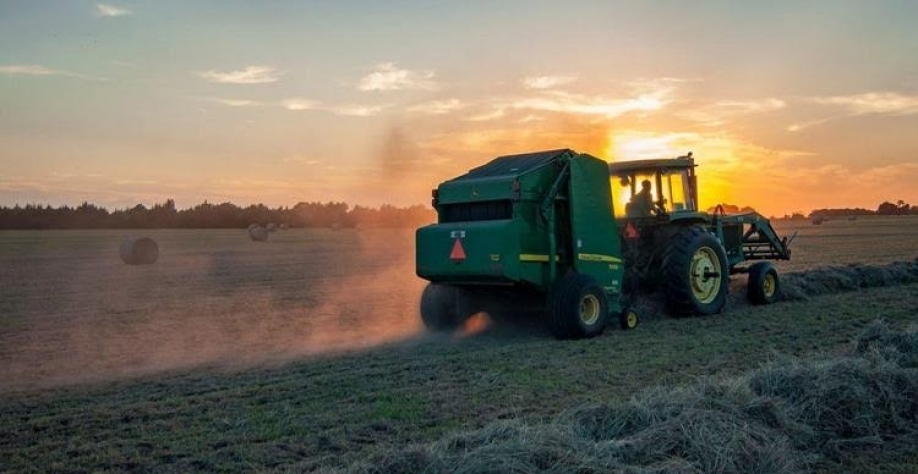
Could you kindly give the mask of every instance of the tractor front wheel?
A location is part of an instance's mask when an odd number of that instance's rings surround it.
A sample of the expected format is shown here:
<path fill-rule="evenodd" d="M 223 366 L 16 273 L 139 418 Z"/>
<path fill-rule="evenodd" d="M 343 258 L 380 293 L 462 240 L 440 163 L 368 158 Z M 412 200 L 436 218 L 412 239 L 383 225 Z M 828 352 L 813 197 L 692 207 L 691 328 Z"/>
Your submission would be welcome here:
<path fill-rule="evenodd" d="M 747 288 L 747 295 L 750 302 L 755 305 L 759 305 L 770 304 L 777 300 L 780 290 L 780 283 L 777 271 L 772 263 L 763 261 L 753 264 L 749 270 Z"/>
<path fill-rule="evenodd" d="M 593 337 L 602 333 L 608 322 L 608 305 L 605 292 L 589 275 L 570 273 L 560 278 L 553 286 L 548 297 L 548 323 L 550 331 L 559 339 L 572 339 Z"/>
<path fill-rule="evenodd" d="M 473 312 L 470 307 L 470 299 L 462 289 L 449 285 L 436 283 L 429 283 L 425 288 L 422 294 L 420 304 L 420 310 L 422 321 L 429 330 L 443 332 L 451 332 L 461 325 Z"/>
<path fill-rule="evenodd" d="M 729 271 L 725 250 L 713 234 L 700 227 L 687 227 L 672 237 L 663 258 L 664 277 L 668 303 L 672 312 L 681 315 L 708 315 L 720 312 L 725 304 L 728 290 L 728 279 Z"/>

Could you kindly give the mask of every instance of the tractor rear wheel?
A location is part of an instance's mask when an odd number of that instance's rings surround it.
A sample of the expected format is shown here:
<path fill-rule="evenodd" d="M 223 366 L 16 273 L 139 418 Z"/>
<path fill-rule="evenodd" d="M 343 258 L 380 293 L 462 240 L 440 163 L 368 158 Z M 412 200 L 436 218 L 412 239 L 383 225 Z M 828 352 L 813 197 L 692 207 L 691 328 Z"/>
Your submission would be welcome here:
<path fill-rule="evenodd" d="M 555 282 L 548 297 L 548 325 L 551 332 L 559 339 L 572 339 L 593 337 L 602 333 L 608 322 L 608 304 L 605 292 L 589 275 L 574 273 L 569 273 Z"/>
<path fill-rule="evenodd" d="M 777 300 L 780 290 L 780 283 L 776 268 L 769 262 L 763 262 L 754 263 L 749 270 L 747 288 L 747 295 L 750 302 L 755 305 L 759 305 L 770 304 Z"/>
<path fill-rule="evenodd" d="M 422 294 L 420 304 L 420 311 L 423 322 L 428 329 L 433 331 L 450 332 L 458 327 L 473 313 L 471 309 L 470 300 L 463 290 L 450 285 L 435 283 L 429 283 L 425 288 Z"/>
<path fill-rule="evenodd" d="M 672 312 L 679 315 L 708 315 L 720 312 L 725 304 L 728 290 L 728 279 L 729 271 L 725 250 L 713 234 L 700 227 L 687 227 L 671 238 L 662 262 L 668 303 Z"/>

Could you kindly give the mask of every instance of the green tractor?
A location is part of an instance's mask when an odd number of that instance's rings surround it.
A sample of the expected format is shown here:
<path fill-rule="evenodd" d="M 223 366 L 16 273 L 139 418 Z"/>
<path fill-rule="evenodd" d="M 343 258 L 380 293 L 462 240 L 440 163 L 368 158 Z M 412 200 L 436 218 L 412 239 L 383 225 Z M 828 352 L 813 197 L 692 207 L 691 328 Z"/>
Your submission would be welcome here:
<path fill-rule="evenodd" d="M 709 214 L 698 211 L 694 161 L 690 156 L 667 160 L 652 160 L 609 164 L 599 158 L 565 149 L 499 157 L 458 177 L 442 183 L 431 193 L 439 222 L 416 230 L 416 273 L 429 282 L 421 297 L 420 310 L 423 323 L 433 331 L 453 331 L 473 314 L 533 305 L 547 313 L 547 325 L 556 338 L 588 338 L 602 333 L 612 320 L 624 329 L 633 329 L 639 321 L 633 305 L 640 290 L 663 289 L 674 314 L 714 314 L 724 307 L 730 273 L 749 272 L 749 298 L 755 303 L 770 303 L 779 295 L 779 281 L 775 267 L 764 261 L 746 266 L 747 261 L 790 258 L 787 239 L 779 239 L 766 219 L 755 213 L 728 216 L 722 212 Z M 628 204 L 615 203 L 624 198 Z"/>
<path fill-rule="evenodd" d="M 726 301 L 728 278 L 731 274 L 748 273 L 747 296 L 752 304 L 767 304 L 776 301 L 780 290 L 777 270 L 769 260 L 789 260 L 791 255 L 788 238 L 779 238 L 767 218 L 753 211 L 727 215 L 719 204 L 711 214 L 698 209 L 698 189 L 692 152 L 677 158 L 618 162 L 609 164 L 612 195 L 627 203 L 615 209 L 615 218 L 622 229 L 623 254 L 626 265 L 626 285 L 628 289 L 663 289 L 671 313 L 678 315 L 706 315 L 720 313 Z"/>

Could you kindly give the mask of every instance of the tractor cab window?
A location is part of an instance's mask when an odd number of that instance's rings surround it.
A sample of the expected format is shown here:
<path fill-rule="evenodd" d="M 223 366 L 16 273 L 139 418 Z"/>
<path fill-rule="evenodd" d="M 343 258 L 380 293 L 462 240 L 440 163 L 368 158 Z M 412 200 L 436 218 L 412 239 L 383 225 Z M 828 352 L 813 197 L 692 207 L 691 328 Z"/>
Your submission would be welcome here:
<path fill-rule="evenodd" d="M 611 182 L 613 201 L 613 207 L 616 217 L 647 217 L 655 215 L 655 204 L 658 192 L 655 178 L 653 174 L 641 173 L 633 173 L 619 176 L 612 176 Z"/>
<path fill-rule="evenodd" d="M 694 211 L 694 202 L 690 194 L 691 187 L 689 182 L 690 178 L 688 170 L 674 170 L 661 173 L 663 193 L 667 203 L 671 203 L 671 205 L 667 205 L 667 212 Z"/>
<path fill-rule="evenodd" d="M 657 170 L 653 172 L 633 172 L 626 174 L 611 176 L 611 182 L 613 201 L 613 207 L 616 217 L 647 217 L 685 211 L 695 211 L 695 206 L 691 194 L 690 174 L 688 170 Z"/>

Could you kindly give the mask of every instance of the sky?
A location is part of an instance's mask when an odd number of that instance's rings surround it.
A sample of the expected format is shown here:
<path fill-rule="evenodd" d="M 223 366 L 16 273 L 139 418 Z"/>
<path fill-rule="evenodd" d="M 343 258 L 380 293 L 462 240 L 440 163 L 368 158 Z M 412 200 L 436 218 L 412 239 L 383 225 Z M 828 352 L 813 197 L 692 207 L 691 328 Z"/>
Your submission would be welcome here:
<path fill-rule="evenodd" d="M 882 201 L 918 203 L 918 2 L 910 1 L 516 1 L 133 1 L 0 1 L 0 205 L 28 204 L 73 205 L 86 201 L 114 209 L 174 200 L 180 209 L 202 202 L 290 206 L 302 201 L 339 201 L 367 206 L 429 204 L 430 188 L 496 156 L 567 147 L 612 161 L 680 156 L 692 150 L 697 162 L 702 208 L 721 202 L 753 207 L 769 216 L 829 207 L 877 207 Z"/>

